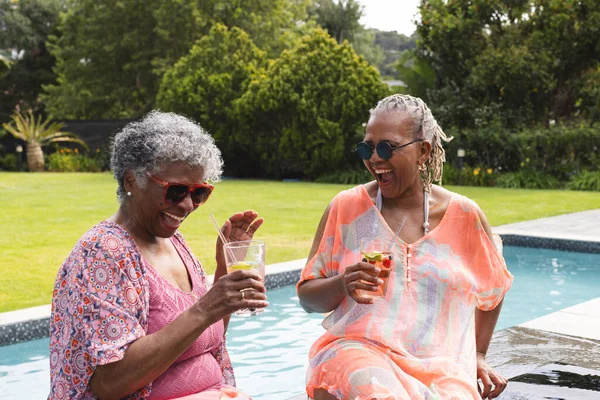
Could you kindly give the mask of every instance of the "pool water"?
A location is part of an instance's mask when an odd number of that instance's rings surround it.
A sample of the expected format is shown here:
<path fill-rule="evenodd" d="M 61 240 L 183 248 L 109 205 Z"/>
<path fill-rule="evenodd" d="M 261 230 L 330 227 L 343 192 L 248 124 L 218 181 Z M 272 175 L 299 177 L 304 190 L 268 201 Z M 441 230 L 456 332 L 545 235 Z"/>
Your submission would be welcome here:
<path fill-rule="evenodd" d="M 294 286 L 268 292 L 270 307 L 260 316 L 242 318 L 232 317 L 228 335 L 228 346 L 236 375 L 238 387 L 257 400 L 283 400 L 303 392 L 308 351 L 311 345 L 322 332 L 320 325 L 323 316 L 316 314 L 307 314 L 299 307 Z M 600 279 L 600 255 L 506 246 L 504 253 L 509 269 L 516 279 L 505 300 L 497 329 L 503 329 L 600 296 L 597 284 Z M 46 399 L 49 387 L 48 338 L 15 345 L 0 347 L 0 399 Z"/>

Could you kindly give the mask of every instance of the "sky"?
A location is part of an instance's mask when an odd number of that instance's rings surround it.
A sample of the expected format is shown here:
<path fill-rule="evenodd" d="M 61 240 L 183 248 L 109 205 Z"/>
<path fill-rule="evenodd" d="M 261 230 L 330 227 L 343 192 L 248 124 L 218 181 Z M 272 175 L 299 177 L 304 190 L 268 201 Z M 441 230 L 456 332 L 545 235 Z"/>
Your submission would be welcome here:
<path fill-rule="evenodd" d="M 369 28 L 374 28 L 385 31 L 395 31 L 410 36 L 415 30 L 414 20 L 416 19 L 415 15 L 418 11 L 419 0 L 358 0 L 364 6 L 363 15 L 360 22 Z"/>

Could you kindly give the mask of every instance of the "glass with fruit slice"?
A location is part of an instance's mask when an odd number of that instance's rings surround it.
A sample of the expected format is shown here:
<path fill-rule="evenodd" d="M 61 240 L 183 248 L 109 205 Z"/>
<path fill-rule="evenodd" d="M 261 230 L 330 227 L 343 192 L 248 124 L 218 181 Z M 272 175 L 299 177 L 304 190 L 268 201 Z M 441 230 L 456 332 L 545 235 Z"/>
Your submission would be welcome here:
<path fill-rule="evenodd" d="M 265 245 L 264 241 L 249 240 L 248 241 L 229 242 L 224 245 L 224 250 L 228 273 L 238 270 L 255 270 L 264 280 L 265 274 Z M 235 315 L 242 316 L 253 316 L 262 313 L 265 309 L 243 309 L 235 312 Z M 255 289 L 245 289 L 245 292 L 251 291 Z"/>
<path fill-rule="evenodd" d="M 386 294 L 390 274 L 393 267 L 393 258 L 392 253 L 388 251 L 389 243 L 387 243 L 378 239 L 374 240 L 367 240 L 361 239 L 360 246 L 360 253 L 361 261 L 369 263 L 376 266 L 382 271 L 376 276 L 384 282 L 380 285 L 378 285 L 376 291 L 360 290 L 356 290 L 363 298 L 379 299 L 383 299 Z M 365 281 L 364 283 L 373 284 Z"/>

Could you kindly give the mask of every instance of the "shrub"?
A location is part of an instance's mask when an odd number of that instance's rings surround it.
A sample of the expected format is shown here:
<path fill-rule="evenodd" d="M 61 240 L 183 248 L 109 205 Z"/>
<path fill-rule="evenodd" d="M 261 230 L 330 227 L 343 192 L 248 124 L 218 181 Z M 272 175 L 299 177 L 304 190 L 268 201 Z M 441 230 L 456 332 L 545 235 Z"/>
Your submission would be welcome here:
<path fill-rule="evenodd" d="M 78 152 L 78 149 L 70 150 L 72 149 L 61 149 L 51 154 L 47 158 L 48 170 L 54 172 L 99 172 L 103 170 L 102 163 L 100 157 L 88 157 Z"/>
<path fill-rule="evenodd" d="M 600 171 L 583 171 L 579 173 L 574 175 L 573 175 L 571 179 L 567 184 L 567 188 L 573 190 L 600 191 Z"/>
<path fill-rule="evenodd" d="M 542 172 L 530 170 L 521 170 L 523 171 L 504 173 L 499 175 L 496 180 L 496 186 L 500 187 L 509 188 L 536 189 L 556 189 L 561 187 L 561 184 L 559 180 L 553 176 Z"/>
<path fill-rule="evenodd" d="M 328 183 L 351 184 L 360 184 L 368 182 L 374 179 L 372 175 L 365 169 L 359 169 L 353 170 L 341 171 L 325 174 L 318 177 L 314 182 L 323 183 Z"/>
<path fill-rule="evenodd" d="M 249 156 L 256 153 L 252 151 L 248 154 L 245 150 L 251 149 L 254 144 L 242 146 L 236 138 L 236 134 L 243 135 L 244 125 L 239 123 L 239 119 L 234 110 L 234 102 L 244 94 L 253 77 L 264 74 L 263 68 L 266 62 L 266 55 L 253 42 L 247 33 L 236 27 L 230 29 L 223 25 L 217 24 L 212 27 L 209 34 L 196 42 L 188 54 L 183 57 L 164 74 L 157 98 L 157 106 L 163 110 L 181 113 L 196 120 L 213 135 L 224 157 L 226 173 L 237 176 L 252 176 L 256 170 Z"/>
<path fill-rule="evenodd" d="M 444 165 L 442 181 L 443 185 L 484 186 L 494 186 L 497 174 L 492 168 L 478 167 L 473 168 L 469 166 L 465 166 L 460 170 L 451 164 Z"/>
<path fill-rule="evenodd" d="M 14 154 L 8 154 L 4 156 L 0 156 L 0 170 L 7 171 L 17 171 L 17 156 Z"/>
<path fill-rule="evenodd" d="M 313 179 L 328 171 L 343 171 L 351 168 L 357 157 L 351 150 L 365 133 L 362 124 L 368 120 L 368 110 L 388 93 L 388 88 L 381 80 L 378 71 L 355 53 L 351 45 L 346 42 L 340 45 L 323 30 L 317 29 L 304 37 L 291 49 L 283 52 L 279 58 L 270 63 L 266 72 L 252 80 L 246 92 L 236 103 L 245 131 L 231 132 L 232 139 L 252 150 L 252 154 L 258 155 L 266 176 L 278 178 L 292 176 Z"/>
<path fill-rule="evenodd" d="M 457 164 L 457 150 L 461 147 L 466 150 L 465 164 L 482 166 L 482 168 L 491 168 L 496 171 L 517 172 L 524 169 L 529 174 L 534 170 L 555 176 L 560 181 L 568 181 L 571 175 L 581 170 L 593 169 L 600 164 L 600 130 L 592 125 L 583 124 L 575 126 L 562 125 L 545 128 L 524 129 L 519 131 L 510 130 L 498 126 L 494 123 L 477 130 L 448 130 L 449 134 L 455 137 L 446 148 L 448 163 Z"/>
<path fill-rule="evenodd" d="M 442 185 L 459 185 L 460 175 L 460 170 L 456 167 L 450 164 L 445 164 L 443 168 Z"/>

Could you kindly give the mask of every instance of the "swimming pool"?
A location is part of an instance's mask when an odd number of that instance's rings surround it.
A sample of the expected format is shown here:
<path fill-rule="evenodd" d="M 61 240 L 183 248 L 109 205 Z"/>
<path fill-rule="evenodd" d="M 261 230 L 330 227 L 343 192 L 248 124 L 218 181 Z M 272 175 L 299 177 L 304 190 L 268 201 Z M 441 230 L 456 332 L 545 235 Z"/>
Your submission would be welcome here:
<path fill-rule="evenodd" d="M 231 320 L 228 344 L 239 387 L 257 400 L 282 400 L 303 392 L 308 349 L 321 332 L 321 315 L 306 314 L 299 306 L 294 287 L 290 286 L 270 291 L 268 295 L 271 305 L 262 316 L 241 319 L 236 317 Z M 497 329 L 503 329 L 600 296 L 597 283 L 600 279 L 600 255 L 506 246 L 504 253 L 509 268 L 515 277 L 515 281 L 505 300 Z M 10 346 L 0 347 L 0 399 L 43 399 L 47 397 L 49 384 L 47 347 L 48 338 Z"/>

